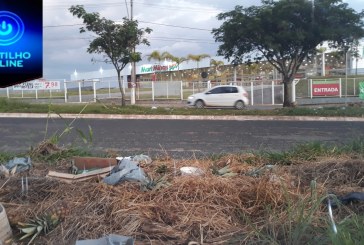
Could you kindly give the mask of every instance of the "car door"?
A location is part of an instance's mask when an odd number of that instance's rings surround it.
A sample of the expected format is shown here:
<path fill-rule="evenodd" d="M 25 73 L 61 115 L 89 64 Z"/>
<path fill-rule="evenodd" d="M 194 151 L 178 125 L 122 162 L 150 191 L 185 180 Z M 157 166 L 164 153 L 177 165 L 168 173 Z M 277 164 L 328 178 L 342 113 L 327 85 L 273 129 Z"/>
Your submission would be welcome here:
<path fill-rule="evenodd" d="M 226 87 L 226 95 L 224 100 L 225 102 L 225 106 L 234 106 L 237 100 L 238 101 L 240 99 L 239 95 L 239 91 L 237 87 L 233 86 L 228 86 L 230 87 Z"/>
<path fill-rule="evenodd" d="M 217 87 L 210 90 L 205 93 L 205 102 L 206 106 L 221 106 L 222 102 L 221 102 L 223 98 L 223 88 L 221 87 Z"/>

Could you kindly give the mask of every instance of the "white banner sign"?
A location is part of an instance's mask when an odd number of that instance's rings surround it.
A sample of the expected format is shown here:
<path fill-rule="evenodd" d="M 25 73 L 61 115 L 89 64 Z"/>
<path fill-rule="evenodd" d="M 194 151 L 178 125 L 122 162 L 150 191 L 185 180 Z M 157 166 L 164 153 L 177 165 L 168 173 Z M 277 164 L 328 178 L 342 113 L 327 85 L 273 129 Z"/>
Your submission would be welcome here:
<path fill-rule="evenodd" d="M 60 90 L 60 81 L 53 81 L 41 80 L 37 80 L 35 81 L 27 82 L 13 86 L 13 90 Z"/>

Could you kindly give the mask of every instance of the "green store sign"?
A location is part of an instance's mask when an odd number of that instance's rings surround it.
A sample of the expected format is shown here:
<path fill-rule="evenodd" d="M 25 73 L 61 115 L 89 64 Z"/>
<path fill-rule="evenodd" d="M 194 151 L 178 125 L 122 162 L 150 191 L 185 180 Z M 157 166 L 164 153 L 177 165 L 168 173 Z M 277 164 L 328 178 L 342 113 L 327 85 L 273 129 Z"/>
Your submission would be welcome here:
<path fill-rule="evenodd" d="M 359 82 L 359 98 L 363 100 L 364 100 L 364 81 L 360 81 L 362 82 Z"/>
<path fill-rule="evenodd" d="M 165 65 L 145 65 L 141 66 L 140 71 L 141 74 L 151 73 L 158 72 L 177 71 L 178 69 L 178 65 L 174 63 L 173 64 Z"/>

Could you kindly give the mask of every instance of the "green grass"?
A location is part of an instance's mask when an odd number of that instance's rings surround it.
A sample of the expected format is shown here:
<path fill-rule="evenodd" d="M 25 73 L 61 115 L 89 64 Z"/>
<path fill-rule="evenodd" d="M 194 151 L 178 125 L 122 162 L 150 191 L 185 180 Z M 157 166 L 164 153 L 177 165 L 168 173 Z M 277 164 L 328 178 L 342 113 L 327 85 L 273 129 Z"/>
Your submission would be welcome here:
<path fill-rule="evenodd" d="M 292 164 L 296 162 L 309 161 L 316 161 L 320 157 L 345 155 L 360 156 L 364 156 L 364 138 L 356 139 L 349 143 L 344 145 L 333 145 L 325 144 L 318 142 L 311 142 L 304 144 L 299 144 L 289 151 L 281 152 L 262 152 L 259 154 L 269 162 L 273 164 L 287 165 Z"/>
<path fill-rule="evenodd" d="M 267 164 L 280 165 L 289 165 L 297 163 L 308 162 L 313 162 L 317 160 L 322 157 L 333 157 L 343 155 L 348 155 L 355 158 L 360 157 L 364 157 L 364 138 L 353 139 L 351 142 L 342 145 L 330 144 L 326 144 L 319 142 L 315 141 L 296 145 L 292 149 L 285 151 L 254 151 L 249 153 L 252 153 L 252 157 L 248 158 L 244 157 L 244 162 L 249 164 L 253 164 L 257 162 L 263 162 Z M 212 161 L 216 161 L 226 156 L 228 154 L 213 154 L 207 158 Z M 236 154 L 237 159 L 242 156 L 245 156 L 246 152 Z"/>
<path fill-rule="evenodd" d="M 127 114 L 150 115 L 203 115 L 224 116 L 228 115 L 233 116 L 256 115 L 257 116 L 314 116 L 329 117 L 333 116 L 342 117 L 364 117 L 364 107 L 333 107 L 311 108 L 302 107 L 292 108 L 282 108 L 271 110 L 254 110 L 249 108 L 245 110 L 225 109 L 198 109 L 187 107 L 166 108 L 158 107 L 157 109 L 153 109 L 150 107 L 134 105 L 129 105 L 122 107 L 119 105 L 114 105 L 99 103 L 89 103 L 82 113 L 85 114 Z M 12 99 L 0 98 L 0 113 L 50 113 L 48 112 L 61 114 L 64 113 L 71 113 L 78 114 L 85 106 L 85 104 L 32 104 Z"/>
<path fill-rule="evenodd" d="M 36 153 L 30 154 L 31 156 L 32 161 L 39 162 L 50 164 L 56 164 L 60 161 L 64 159 L 69 159 L 75 156 L 88 156 L 86 157 L 92 156 L 96 156 L 91 153 L 91 152 L 84 149 L 78 148 L 68 148 L 63 150 L 55 152 L 51 154 L 42 154 Z"/>
<path fill-rule="evenodd" d="M 19 154 L 4 152 L 0 152 L 0 164 L 6 163 L 10 160 L 14 158 L 15 156 L 20 157 Z"/>

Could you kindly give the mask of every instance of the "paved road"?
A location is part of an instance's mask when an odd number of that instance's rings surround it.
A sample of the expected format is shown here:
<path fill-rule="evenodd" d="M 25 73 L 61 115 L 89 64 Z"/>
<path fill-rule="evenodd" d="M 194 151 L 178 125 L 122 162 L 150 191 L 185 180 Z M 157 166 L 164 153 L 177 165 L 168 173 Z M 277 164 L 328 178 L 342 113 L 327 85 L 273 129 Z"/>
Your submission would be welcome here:
<path fill-rule="evenodd" d="M 93 143 L 90 149 L 96 152 L 102 152 L 108 149 L 116 151 L 123 155 L 138 154 L 142 153 L 152 156 L 162 155 L 166 152 L 173 157 L 193 157 L 194 153 L 198 157 L 211 154 L 256 150 L 275 151 L 287 150 L 300 143 L 311 141 L 316 141 L 339 144 L 349 142 L 353 139 L 364 136 L 364 122 L 337 122 L 303 121 L 224 121 L 202 120 L 151 120 L 115 119 L 111 120 L 97 119 L 77 119 L 73 126 L 86 132 L 89 125 L 94 132 Z M 24 152 L 42 140 L 45 136 L 47 119 L 21 118 L 0 118 L 0 152 Z M 72 119 L 50 119 L 48 126 L 48 135 L 58 131 L 58 135 Z M 74 129 L 72 133 L 63 137 L 61 143 L 66 145 L 70 144 L 85 147 L 77 133 Z"/>

